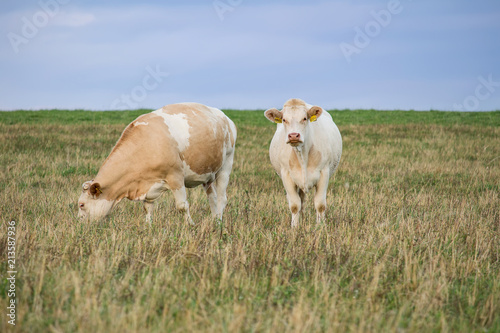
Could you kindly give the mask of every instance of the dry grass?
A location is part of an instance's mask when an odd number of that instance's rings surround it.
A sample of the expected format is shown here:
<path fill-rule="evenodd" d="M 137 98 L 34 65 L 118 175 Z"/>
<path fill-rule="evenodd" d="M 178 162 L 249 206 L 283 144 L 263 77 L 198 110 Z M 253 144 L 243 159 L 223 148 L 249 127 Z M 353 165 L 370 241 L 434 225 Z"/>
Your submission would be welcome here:
<path fill-rule="evenodd" d="M 500 129 L 496 126 L 417 124 L 344 124 L 337 119 L 344 141 L 344 152 L 339 170 L 329 186 L 327 224 L 316 225 L 311 197 L 299 228 L 291 231 L 284 189 L 270 166 L 267 150 L 274 129 L 271 124 L 248 121 L 243 114 L 236 117 L 239 134 L 236 159 L 230 185 L 224 225 L 218 228 L 210 218 L 208 203 L 201 188 L 192 190 L 188 194 L 196 227 L 187 226 L 175 211 L 171 194 L 165 195 L 157 204 L 152 228 L 147 227 L 141 205 L 122 201 L 107 221 L 91 225 L 78 223 L 76 202 L 82 182 L 93 177 L 126 124 L 82 123 L 0 124 L 1 155 L 0 210 L 2 221 L 0 240 L 1 270 L 6 271 L 6 221 L 17 220 L 17 325 L 12 330 L 3 312 L 0 317 L 0 329 L 24 332 L 198 332 L 359 332 L 500 331 Z M 6 313 L 6 281 L 1 279 L 0 307 Z"/>

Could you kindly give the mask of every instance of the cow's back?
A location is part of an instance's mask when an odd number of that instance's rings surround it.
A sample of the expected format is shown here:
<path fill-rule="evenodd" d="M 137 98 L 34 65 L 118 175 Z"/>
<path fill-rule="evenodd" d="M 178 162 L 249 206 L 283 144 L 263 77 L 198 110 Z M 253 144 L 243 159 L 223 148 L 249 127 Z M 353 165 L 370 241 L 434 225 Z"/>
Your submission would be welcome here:
<path fill-rule="evenodd" d="M 217 172 L 222 165 L 227 155 L 233 152 L 236 138 L 236 130 L 233 122 L 219 110 L 196 103 L 181 103 L 166 106 L 152 113 L 162 118 L 176 144 L 181 158 L 189 168 L 193 172 L 199 175 Z"/>

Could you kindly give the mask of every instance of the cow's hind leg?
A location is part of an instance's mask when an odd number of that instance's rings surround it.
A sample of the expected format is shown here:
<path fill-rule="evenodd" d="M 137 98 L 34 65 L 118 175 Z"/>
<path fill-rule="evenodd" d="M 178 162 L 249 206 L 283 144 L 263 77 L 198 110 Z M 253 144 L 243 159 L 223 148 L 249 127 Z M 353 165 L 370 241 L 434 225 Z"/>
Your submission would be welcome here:
<path fill-rule="evenodd" d="M 316 192 L 314 198 L 314 202 L 317 215 L 317 223 L 320 223 L 324 221 L 326 208 L 326 197 L 329 180 L 329 171 L 324 169 L 321 173 L 320 179 L 316 185 Z"/>
<path fill-rule="evenodd" d="M 217 194 L 215 189 L 215 185 L 214 181 L 209 183 L 203 185 L 203 186 L 207 195 L 212 215 L 212 217 L 216 218 L 217 216 Z"/>
<path fill-rule="evenodd" d="M 227 203 L 227 199 L 226 192 L 232 168 L 234 154 L 231 154 L 226 160 L 220 171 L 217 173 L 215 182 L 217 201 L 216 218 L 222 222 L 223 212 Z"/>
<path fill-rule="evenodd" d="M 184 213 L 184 218 L 185 222 L 187 222 L 192 225 L 194 225 L 194 223 L 190 215 L 189 208 L 189 204 L 187 200 L 186 188 L 183 185 L 181 188 L 176 190 L 172 190 L 172 192 L 174 196 L 176 207 L 178 210 Z"/>
<path fill-rule="evenodd" d="M 304 214 L 305 200 L 306 194 L 303 190 L 299 188 L 298 191 L 299 196 L 301 201 L 301 211 L 300 209 L 301 214 L 300 214 L 302 219 Z"/>

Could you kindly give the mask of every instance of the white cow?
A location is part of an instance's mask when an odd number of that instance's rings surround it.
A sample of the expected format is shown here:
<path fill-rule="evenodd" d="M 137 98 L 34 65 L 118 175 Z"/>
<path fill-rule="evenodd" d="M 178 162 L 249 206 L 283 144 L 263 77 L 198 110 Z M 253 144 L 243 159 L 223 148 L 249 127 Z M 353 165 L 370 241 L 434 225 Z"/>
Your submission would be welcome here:
<path fill-rule="evenodd" d="M 146 221 L 150 224 L 154 201 L 166 190 L 171 190 L 175 198 L 176 208 L 184 213 L 185 221 L 192 223 L 185 189 L 203 185 L 209 200 L 212 216 L 222 220 L 223 211 L 227 202 L 226 190 L 232 168 L 237 131 L 233 122 L 220 110 L 195 103 L 180 103 L 167 106 L 139 117 L 126 127 L 117 143 L 93 180 L 85 182 L 79 200 L 79 216 L 87 220 L 98 220 L 108 215 L 112 208 L 124 198 L 136 201 L 142 201 L 147 214 Z"/>
<path fill-rule="evenodd" d="M 316 191 L 314 198 L 314 202 L 317 215 L 317 222 L 323 222 L 326 208 L 326 195 L 330 176 L 334 173 L 339 164 L 342 151 L 342 139 L 339 131 L 331 116 L 319 106 L 312 106 L 299 99 L 289 99 L 281 111 L 274 108 L 265 111 L 266 118 L 277 125 L 276 131 L 270 145 L 270 159 L 273 167 L 281 178 L 286 191 L 290 209 L 292 214 L 291 226 L 295 228 L 298 224 L 304 203 L 305 195 L 311 188 L 315 187 Z"/>

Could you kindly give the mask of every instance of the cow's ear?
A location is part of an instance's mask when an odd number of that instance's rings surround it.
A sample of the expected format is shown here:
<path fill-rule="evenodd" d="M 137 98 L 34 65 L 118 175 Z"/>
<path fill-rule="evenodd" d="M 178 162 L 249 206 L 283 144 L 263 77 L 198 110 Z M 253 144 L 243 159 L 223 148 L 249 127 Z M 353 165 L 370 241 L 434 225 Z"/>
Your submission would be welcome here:
<path fill-rule="evenodd" d="M 282 123 L 282 112 L 275 108 L 270 108 L 272 109 L 269 109 L 264 112 L 265 117 L 270 121 L 274 123 Z"/>
<path fill-rule="evenodd" d="M 98 198 L 102 191 L 101 187 L 99 183 L 93 183 L 90 185 L 89 192 L 89 193 L 97 198 Z"/>
<path fill-rule="evenodd" d="M 314 106 L 310 108 L 307 113 L 308 119 L 312 122 L 316 121 L 318 117 L 322 115 L 323 110 L 321 107 L 317 106 Z"/>

